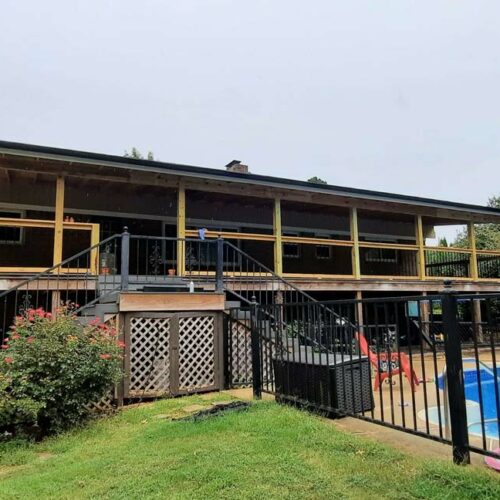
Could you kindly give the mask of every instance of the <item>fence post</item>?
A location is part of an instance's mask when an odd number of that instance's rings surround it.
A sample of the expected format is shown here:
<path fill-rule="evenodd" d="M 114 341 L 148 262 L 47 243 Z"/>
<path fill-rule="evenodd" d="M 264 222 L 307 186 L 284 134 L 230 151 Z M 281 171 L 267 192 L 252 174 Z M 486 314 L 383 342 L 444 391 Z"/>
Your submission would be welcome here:
<path fill-rule="evenodd" d="M 445 287 L 442 294 L 442 313 L 446 366 L 447 388 L 453 452 L 453 460 L 455 464 L 470 464 L 470 458 L 467 423 L 466 405 L 463 374 L 461 343 L 457 314 L 457 300 L 452 287 L 451 281 L 445 281 Z"/>
<path fill-rule="evenodd" d="M 223 238 L 219 236 L 216 241 L 216 293 L 222 293 L 224 288 L 223 283 L 223 260 L 224 256 L 223 254 L 224 246 L 224 242 Z"/>
<path fill-rule="evenodd" d="M 251 298 L 250 311 L 251 344 L 252 358 L 252 367 L 253 395 L 254 399 L 261 399 L 262 395 L 261 361 L 260 340 L 260 333 L 258 329 L 258 320 L 257 316 L 258 312 L 258 306 L 255 295 Z"/>
<path fill-rule="evenodd" d="M 130 234 L 127 227 L 124 227 L 121 237 L 121 291 L 128 291 L 129 279 L 129 266 L 130 244 Z"/>

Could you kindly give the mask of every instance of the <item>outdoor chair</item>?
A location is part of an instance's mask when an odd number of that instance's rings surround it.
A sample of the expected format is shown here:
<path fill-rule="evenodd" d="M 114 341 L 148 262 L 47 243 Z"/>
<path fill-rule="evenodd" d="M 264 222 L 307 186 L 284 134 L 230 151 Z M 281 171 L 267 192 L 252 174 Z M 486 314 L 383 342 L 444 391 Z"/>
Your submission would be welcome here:
<path fill-rule="evenodd" d="M 391 382 L 392 377 L 401 373 L 405 375 L 411 386 L 413 391 L 416 391 L 416 386 L 420 385 L 418 378 L 415 372 L 411 367 L 409 358 L 405 353 L 391 352 L 386 351 L 377 353 L 371 350 L 364 334 L 356 333 L 356 340 L 358 341 L 362 354 L 368 357 L 370 362 L 375 369 L 375 379 L 374 390 L 378 390 L 383 381 L 387 379 Z"/>

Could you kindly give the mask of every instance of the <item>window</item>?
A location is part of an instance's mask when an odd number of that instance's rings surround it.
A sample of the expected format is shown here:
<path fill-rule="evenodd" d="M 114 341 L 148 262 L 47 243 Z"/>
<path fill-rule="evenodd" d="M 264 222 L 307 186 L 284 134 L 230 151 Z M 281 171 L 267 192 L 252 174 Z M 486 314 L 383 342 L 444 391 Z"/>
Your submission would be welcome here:
<path fill-rule="evenodd" d="M 371 248 L 366 250 L 365 259 L 368 262 L 380 262 L 393 263 L 397 262 L 397 253 L 395 249 L 375 248 Z"/>
<path fill-rule="evenodd" d="M 286 242 L 284 243 L 283 244 L 283 257 L 286 258 L 299 258 L 300 256 L 300 245 L 296 243 L 290 243 Z M 300 235 L 297 233 L 284 233 L 283 236 L 290 236 L 297 237 Z"/>
<path fill-rule="evenodd" d="M 316 258 L 319 259 L 330 259 L 331 257 L 331 246 L 325 245 L 316 245 Z"/>
<path fill-rule="evenodd" d="M 13 227 L 6 227 L 0 226 L 0 244 L 5 245 L 9 245 L 22 244 L 24 237 L 24 232 L 23 228 Z M 23 211 L 0 210 L 0 218 L 12 218 L 23 219 Z"/>

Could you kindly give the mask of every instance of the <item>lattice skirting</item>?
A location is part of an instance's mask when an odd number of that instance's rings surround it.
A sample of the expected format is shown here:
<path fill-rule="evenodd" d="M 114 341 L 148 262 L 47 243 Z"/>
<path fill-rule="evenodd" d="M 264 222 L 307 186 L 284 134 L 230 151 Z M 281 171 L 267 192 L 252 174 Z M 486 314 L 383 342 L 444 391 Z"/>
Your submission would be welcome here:
<path fill-rule="evenodd" d="M 179 319 L 179 389 L 188 391 L 215 386 L 215 373 L 214 344 L 215 339 L 214 330 L 214 316 L 196 316 L 192 317 L 184 317 Z"/>
<path fill-rule="evenodd" d="M 243 320 L 233 320 L 230 324 L 230 339 L 229 358 L 228 362 L 230 367 L 230 385 L 239 387 L 251 385 L 253 380 L 251 338 L 251 331 L 247 321 Z M 261 340 L 261 361 L 263 382 L 271 383 L 273 379 L 273 375 L 272 358 L 275 356 L 276 350 L 275 344 L 269 338 L 263 337 Z"/>
<path fill-rule="evenodd" d="M 126 380 L 124 397 L 157 397 L 220 388 L 220 375 L 218 366 L 220 341 L 220 322 L 217 313 L 128 313 L 125 318 L 125 342 L 127 346 L 126 361 Z"/>
<path fill-rule="evenodd" d="M 104 396 L 96 402 L 91 403 L 86 406 L 92 416 L 100 416 L 115 413 L 118 407 L 118 402 L 115 396 L 115 392 L 113 388 Z"/>
<path fill-rule="evenodd" d="M 129 391 L 130 395 L 164 395 L 170 393 L 170 317 L 160 318 L 134 316 L 130 318 L 129 336 L 130 340 L 130 374 Z"/>

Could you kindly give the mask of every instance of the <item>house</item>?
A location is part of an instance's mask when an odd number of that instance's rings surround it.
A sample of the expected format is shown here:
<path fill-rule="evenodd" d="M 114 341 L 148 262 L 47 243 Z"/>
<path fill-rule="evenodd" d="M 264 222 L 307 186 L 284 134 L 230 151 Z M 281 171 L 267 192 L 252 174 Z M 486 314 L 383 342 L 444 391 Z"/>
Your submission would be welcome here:
<path fill-rule="evenodd" d="M 500 251 L 478 250 L 475 244 L 475 224 L 500 222 L 500 209 L 251 174 L 241 162 L 234 161 L 221 170 L 0 141 L 0 334 L 5 336 L 15 315 L 32 306 L 54 311 L 62 304 L 72 304 L 83 322 L 96 317 L 117 323 L 127 347 L 122 397 L 133 398 L 142 395 L 176 394 L 221 388 L 229 362 L 223 348 L 224 317 L 231 305 L 257 303 L 265 305 L 350 298 L 350 312 L 341 304 L 329 318 L 353 335 L 352 323 L 382 325 L 385 331 L 395 327 L 410 333 L 414 323 L 429 342 L 430 328 L 421 326 L 434 314 L 425 300 L 420 302 L 420 310 L 410 311 L 410 302 L 402 302 L 389 312 L 386 306 L 365 308 L 353 299 L 407 295 L 428 295 L 442 290 L 444 280 L 453 280 L 455 291 L 473 293 L 500 291 Z M 242 340 L 239 366 L 232 365 L 233 383 L 250 365 L 248 312 L 241 311 L 228 330 L 234 344 Z M 468 249 L 430 246 L 436 227 L 458 224 L 468 228 Z M 273 311 L 264 318 L 270 324 L 293 325 L 297 318 L 278 317 Z M 477 323 L 481 321 L 481 307 L 478 302 L 469 313 Z"/>

